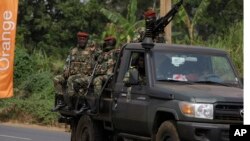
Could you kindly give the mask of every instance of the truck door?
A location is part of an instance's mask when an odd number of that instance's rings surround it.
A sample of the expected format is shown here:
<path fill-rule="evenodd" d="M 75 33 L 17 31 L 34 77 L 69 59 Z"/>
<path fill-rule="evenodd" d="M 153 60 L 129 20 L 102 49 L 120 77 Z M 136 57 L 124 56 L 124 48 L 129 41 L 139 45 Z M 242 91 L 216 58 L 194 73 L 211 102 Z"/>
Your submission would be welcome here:
<path fill-rule="evenodd" d="M 130 52 L 130 51 L 126 53 L 124 57 L 126 57 L 130 59 L 126 61 L 126 59 L 121 59 L 125 62 L 121 62 L 121 63 L 125 63 L 127 62 L 127 65 L 122 66 L 124 67 L 123 69 L 121 65 L 120 71 L 125 70 L 123 74 L 119 74 L 123 76 L 118 77 L 118 83 L 116 84 L 117 88 L 115 88 L 115 92 L 117 96 L 117 106 L 115 110 L 113 112 L 114 114 L 113 119 L 115 128 L 118 129 L 123 132 L 134 134 L 132 133 L 143 135 L 147 133 L 148 132 L 147 123 L 147 116 L 148 100 L 147 91 L 146 93 L 147 86 L 145 68 L 145 63 L 144 52 Z M 132 68 L 136 68 L 138 70 L 139 74 L 139 84 L 137 85 L 133 85 L 129 87 L 124 84 L 123 80 L 127 71 Z"/>

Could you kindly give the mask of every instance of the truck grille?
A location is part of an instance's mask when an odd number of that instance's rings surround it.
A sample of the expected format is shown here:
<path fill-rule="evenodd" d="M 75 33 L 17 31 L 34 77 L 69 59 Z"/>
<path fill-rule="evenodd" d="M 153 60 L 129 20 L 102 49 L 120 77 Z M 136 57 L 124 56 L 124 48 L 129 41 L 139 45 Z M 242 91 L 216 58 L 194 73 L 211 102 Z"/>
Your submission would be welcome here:
<path fill-rule="evenodd" d="M 229 130 L 222 130 L 221 133 L 221 137 L 220 135 L 221 141 L 229 141 L 230 140 L 229 137 Z"/>
<path fill-rule="evenodd" d="M 221 120 L 230 120 L 239 121 L 243 121 L 243 113 L 241 113 L 241 110 L 243 110 L 243 104 L 241 103 L 217 103 L 216 105 L 215 103 L 214 119 Z"/>

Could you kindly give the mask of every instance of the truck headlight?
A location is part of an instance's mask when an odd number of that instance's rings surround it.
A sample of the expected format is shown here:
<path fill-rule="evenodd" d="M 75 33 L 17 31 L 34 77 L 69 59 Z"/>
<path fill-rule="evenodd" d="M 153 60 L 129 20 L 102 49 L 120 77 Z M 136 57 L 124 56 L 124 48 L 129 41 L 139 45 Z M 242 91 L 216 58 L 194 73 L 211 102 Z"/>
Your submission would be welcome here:
<path fill-rule="evenodd" d="M 213 119 L 213 104 L 209 104 L 195 103 L 184 102 L 180 102 L 179 105 L 181 110 L 184 115 L 191 117 L 207 119 Z"/>

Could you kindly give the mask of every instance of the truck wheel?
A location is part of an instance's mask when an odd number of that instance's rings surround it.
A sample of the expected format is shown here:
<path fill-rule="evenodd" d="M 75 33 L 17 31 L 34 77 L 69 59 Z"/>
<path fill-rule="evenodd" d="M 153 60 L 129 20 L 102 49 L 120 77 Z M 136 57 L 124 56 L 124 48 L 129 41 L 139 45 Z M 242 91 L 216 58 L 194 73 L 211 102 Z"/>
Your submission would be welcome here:
<path fill-rule="evenodd" d="M 102 141 L 102 133 L 103 133 L 101 129 L 102 129 L 97 122 L 92 120 L 89 116 L 83 116 L 78 123 L 78 125 L 76 131 L 76 135 L 77 141 Z"/>
<path fill-rule="evenodd" d="M 170 121 L 166 121 L 164 122 L 163 122 L 159 128 L 157 133 L 156 136 L 156 141 L 180 141 L 178 133 L 176 128 L 174 124 L 172 124 L 174 123 Z"/>

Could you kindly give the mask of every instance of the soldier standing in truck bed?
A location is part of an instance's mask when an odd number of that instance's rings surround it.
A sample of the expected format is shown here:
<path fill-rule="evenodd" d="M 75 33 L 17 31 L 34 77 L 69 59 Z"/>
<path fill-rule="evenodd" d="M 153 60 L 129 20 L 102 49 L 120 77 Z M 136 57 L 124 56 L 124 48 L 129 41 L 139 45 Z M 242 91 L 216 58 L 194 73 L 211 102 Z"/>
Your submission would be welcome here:
<path fill-rule="evenodd" d="M 154 30 L 156 25 L 159 20 L 161 20 L 161 18 L 157 19 L 157 17 L 156 13 L 153 8 L 150 7 L 145 11 L 143 16 L 146 23 L 147 24 L 149 25 L 146 25 L 151 27 L 149 28 L 153 30 L 151 31 L 157 32 L 155 31 Z M 133 42 L 142 42 L 143 39 L 147 31 L 146 31 L 145 27 L 140 27 L 135 30 L 135 35 L 132 41 Z M 156 31 L 160 33 L 159 34 L 155 34 L 151 35 L 153 39 L 153 42 L 160 43 L 164 43 L 166 42 L 165 37 L 165 35 L 164 30 L 160 29 L 162 30 L 158 30 Z"/>
<path fill-rule="evenodd" d="M 70 54 L 68 55 L 64 69 L 63 75 L 59 75 L 54 78 L 54 82 L 57 96 L 56 100 L 57 100 L 56 104 L 58 104 L 51 110 L 56 111 L 63 107 L 67 106 L 67 109 L 72 109 L 72 96 L 76 94 L 75 93 L 73 85 L 73 81 L 78 78 L 83 78 L 85 80 L 86 76 L 90 75 L 92 68 L 93 70 L 94 63 L 93 54 L 95 50 L 95 44 L 88 44 L 87 45 L 89 36 L 88 33 L 84 32 L 78 32 L 77 35 L 78 44 L 77 47 L 73 48 L 70 50 Z M 62 91 L 66 89 L 66 92 Z"/>

